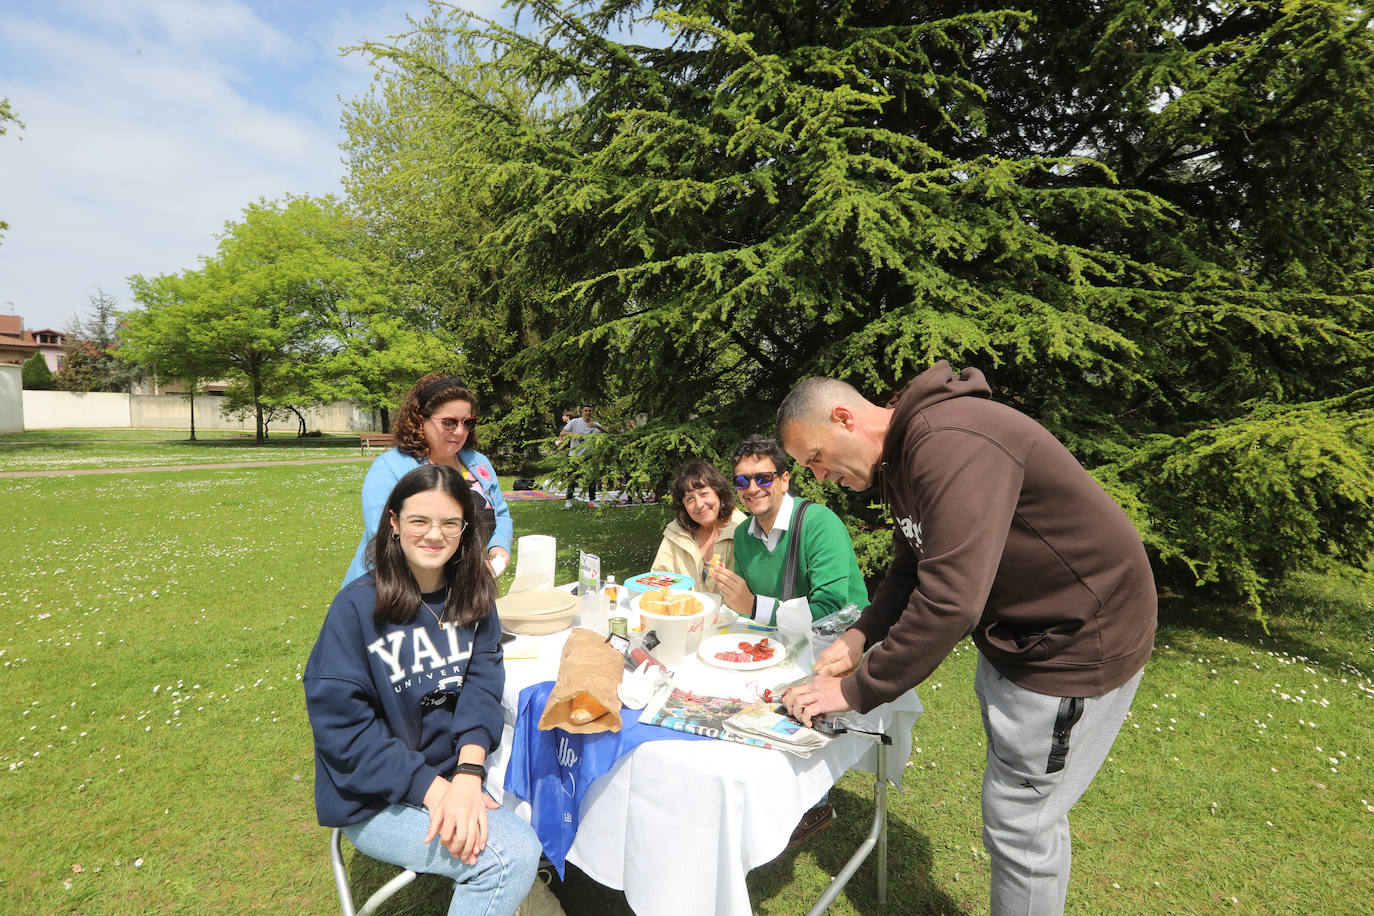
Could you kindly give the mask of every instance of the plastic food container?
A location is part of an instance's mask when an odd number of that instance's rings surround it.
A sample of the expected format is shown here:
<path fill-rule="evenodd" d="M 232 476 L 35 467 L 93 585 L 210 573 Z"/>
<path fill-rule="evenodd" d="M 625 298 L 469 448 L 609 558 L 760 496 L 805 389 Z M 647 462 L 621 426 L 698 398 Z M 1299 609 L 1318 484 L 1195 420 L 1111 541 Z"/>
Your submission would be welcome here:
<path fill-rule="evenodd" d="M 632 607 L 640 616 L 643 632 L 653 630 L 659 641 L 653 652 L 654 656 L 666 665 L 677 665 L 696 652 L 707 630 L 714 622 L 717 610 L 717 596 L 699 592 L 686 592 L 701 601 L 704 610 L 690 615 L 664 615 L 643 610 L 640 604 L 643 595 L 637 595 L 631 602 Z"/>

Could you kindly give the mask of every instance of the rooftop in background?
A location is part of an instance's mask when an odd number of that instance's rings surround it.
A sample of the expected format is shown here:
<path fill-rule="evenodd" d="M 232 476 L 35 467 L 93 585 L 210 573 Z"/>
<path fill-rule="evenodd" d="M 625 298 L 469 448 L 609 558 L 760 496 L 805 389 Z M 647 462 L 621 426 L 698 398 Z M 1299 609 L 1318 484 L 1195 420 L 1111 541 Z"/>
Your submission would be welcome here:
<path fill-rule="evenodd" d="M 61 368 L 65 351 L 65 333 L 50 328 L 38 329 L 24 329 L 22 316 L 0 314 L 0 363 L 21 364 L 27 360 L 36 352 L 42 353 L 50 371 L 56 372 Z"/>

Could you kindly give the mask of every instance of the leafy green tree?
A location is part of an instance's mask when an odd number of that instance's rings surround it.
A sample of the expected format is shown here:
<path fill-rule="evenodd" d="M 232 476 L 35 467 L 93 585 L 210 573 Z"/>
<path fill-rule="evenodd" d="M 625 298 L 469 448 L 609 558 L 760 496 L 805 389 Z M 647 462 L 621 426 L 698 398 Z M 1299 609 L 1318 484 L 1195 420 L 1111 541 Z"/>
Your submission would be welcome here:
<path fill-rule="evenodd" d="M 247 207 L 240 222 L 227 224 L 214 256 L 203 259 L 200 270 L 184 272 L 179 278 L 129 278 L 149 317 L 128 316 L 132 326 L 142 323 L 140 338 L 158 341 L 155 350 L 164 353 L 184 340 L 187 364 L 202 373 L 201 378 L 224 376 L 240 380 L 249 409 L 254 416 L 257 442 L 266 439 L 265 413 L 272 398 L 280 403 L 310 396 L 302 390 L 300 375 L 289 367 L 311 365 L 327 348 L 327 314 L 350 296 L 362 273 L 342 242 L 345 208 L 334 198 L 287 197 L 283 202 L 260 201 Z"/>
<path fill-rule="evenodd" d="M 661 480 L 687 453 L 722 456 L 743 432 L 771 428 L 772 408 L 806 374 L 838 374 L 878 398 L 939 357 L 985 369 L 999 394 L 1058 433 L 1128 510 L 1165 571 L 1188 583 L 1221 584 L 1257 602 L 1267 582 L 1314 562 L 1364 562 L 1374 544 L 1372 396 L 1374 37 L 1367 11 L 1347 3 L 1033 3 L 787 2 L 608 0 L 565 7 L 532 0 L 512 3 L 522 30 L 447 22 L 449 45 L 486 41 L 500 50 L 491 64 L 456 67 L 430 48 L 372 48 L 399 81 L 447 75 L 446 118 L 481 122 L 469 136 L 491 168 L 482 185 L 488 231 L 460 260 L 509 340 L 515 313 L 531 313 L 546 333 L 526 338 L 501 373 L 599 402 L 622 399 L 656 416 L 646 429 L 602 440 L 588 460 Z M 576 104 L 552 112 L 497 104 L 475 88 L 472 70 L 509 71 L 541 97 L 574 96 Z M 612 32 L 650 16 L 673 33 L 667 48 L 613 38 Z M 882 520 L 865 496 L 848 499 L 854 528 Z M 876 533 L 858 536 L 865 556 L 877 560 Z"/>
<path fill-rule="evenodd" d="M 192 271 L 177 275 L 164 275 L 146 279 L 137 274 L 128 278 L 133 297 L 144 308 L 125 313 L 118 355 L 146 368 L 155 378 L 178 379 L 186 384 L 190 411 L 189 440 L 196 441 L 195 414 L 195 396 L 205 382 L 216 379 L 229 370 L 229 365 L 198 323 L 199 316 L 189 300 L 199 294 L 197 284 L 203 279 Z"/>
<path fill-rule="evenodd" d="M 8 97 L 0 96 L 0 136 L 4 136 L 7 132 L 9 124 L 13 124 L 22 129 L 24 125 L 18 118 L 14 112 Z M 0 239 L 3 238 L 4 231 L 8 229 L 8 225 L 4 220 L 0 220 Z"/>
<path fill-rule="evenodd" d="M 253 415 L 259 441 L 265 440 L 272 415 L 296 415 L 300 434 L 305 434 L 304 407 L 343 398 L 384 410 L 398 401 L 401 393 L 429 368 L 449 368 L 454 359 L 452 337 L 437 319 L 437 310 L 426 307 L 375 253 L 359 221 L 335 198 L 290 197 L 279 203 L 260 202 L 246 208 L 243 220 L 227 226 L 214 257 L 204 258 L 200 268 L 177 275 L 128 278 L 142 310 L 127 314 L 130 355 L 191 382 L 227 377 L 231 382 L 223 409 Z"/>
<path fill-rule="evenodd" d="M 21 365 L 21 378 L 22 388 L 26 390 L 50 390 L 54 388 L 53 375 L 42 353 L 35 353 Z"/>

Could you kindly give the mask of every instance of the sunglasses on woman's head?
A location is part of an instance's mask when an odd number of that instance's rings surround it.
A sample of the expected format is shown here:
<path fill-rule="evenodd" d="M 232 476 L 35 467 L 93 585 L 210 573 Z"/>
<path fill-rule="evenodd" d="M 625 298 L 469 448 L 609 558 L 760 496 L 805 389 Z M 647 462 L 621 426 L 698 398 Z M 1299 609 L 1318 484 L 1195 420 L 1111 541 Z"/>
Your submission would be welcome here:
<path fill-rule="evenodd" d="M 775 479 L 779 476 L 781 472 L 760 472 L 755 474 L 737 475 L 734 478 L 734 487 L 738 490 L 742 490 L 747 489 L 751 480 L 755 481 L 761 487 L 766 488 L 771 487 Z"/>
<path fill-rule="evenodd" d="M 461 424 L 465 429 L 469 431 L 473 430 L 479 421 L 477 417 L 473 416 L 463 418 L 445 417 L 430 417 L 434 420 L 447 432 L 453 432 Z"/>

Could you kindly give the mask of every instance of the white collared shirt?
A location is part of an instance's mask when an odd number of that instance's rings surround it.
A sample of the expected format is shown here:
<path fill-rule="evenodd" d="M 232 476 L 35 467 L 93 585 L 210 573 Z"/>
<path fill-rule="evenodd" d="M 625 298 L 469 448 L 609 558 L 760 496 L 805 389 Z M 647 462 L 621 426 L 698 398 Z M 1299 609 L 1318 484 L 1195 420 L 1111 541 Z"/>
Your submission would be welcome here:
<path fill-rule="evenodd" d="M 751 517 L 748 533 L 761 541 L 770 554 L 777 548 L 784 532 L 789 530 L 793 507 L 793 499 L 789 492 L 782 497 L 772 530 L 765 535 L 756 517 Z M 778 604 L 778 598 L 756 594 L 752 616 L 755 621 L 765 625 L 773 623 L 774 614 Z"/>
<path fill-rule="evenodd" d="M 770 554 L 775 550 L 779 543 L 783 533 L 789 529 L 793 505 L 793 499 L 788 491 L 783 496 L 771 531 L 765 535 L 756 517 L 751 517 L 748 533 L 761 541 Z M 775 486 L 779 483 L 775 478 Z"/>

